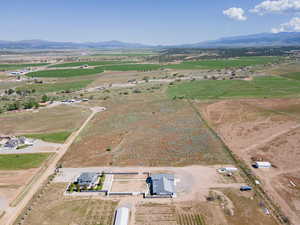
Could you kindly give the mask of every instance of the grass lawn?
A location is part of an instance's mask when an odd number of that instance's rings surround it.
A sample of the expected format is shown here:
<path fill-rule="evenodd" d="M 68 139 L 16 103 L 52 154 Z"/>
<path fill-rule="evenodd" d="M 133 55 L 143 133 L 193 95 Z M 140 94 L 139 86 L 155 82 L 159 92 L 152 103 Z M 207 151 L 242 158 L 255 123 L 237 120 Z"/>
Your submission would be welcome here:
<path fill-rule="evenodd" d="M 101 73 L 103 72 L 103 69 L 101 67 L 97 67 L 93 69 L 66 69 L 50 70 L 46 70 L 33 72 L 26 74 L 26 76 L 33 77 L 53 77 L 58 78 L 63 77 L 61 78 L 70 77 L 83 76 L 87 75 L 91 75 Z"/>
<path fill-rule="evenodd" d="M 242 58 L 230 59 L 210 60 L 195 61 L 191 61 L 183 62 L 179 64 L 170 65 L 164 66 L 165 68 L 178 69 L 219 69 L 235 67 L 251 66 L 264 64 L 276 62 L 281 58 L 278 57 L 240 57 Z"/>
<path fill-rule="evenodd" d="M 0 155 L 0 170 L 17 170 L 34 168 L 38 168 L 43 162 L 45 160 L 49 157 L 50 154 L 46 153 L 40 153 L 36 154 L 14 154 Z"/>
<path fill-rule="evenodd" d="M 29 138 L 38 139 L 48 142 L 60 143 L 64 143 L 67 138 L 71 135 L 71 132 L 67 131 L 63 131 L 65 132 L 50 133 L 36 134 L 29 134 L 23 135 Z"/>
<path fill-rule="evenodd" d="M 102 68 L 103 70 L 120 71 L 144 71 L 157 70 L 161 68 L 161 66 L 157 64 L 129 64 L 125 65 L 117 65 L 103 66 L 99 68 Z"/>
<path fill-rule="evenodd" d="M 110 65 L 114 64 L 118 64 L 131 63 L 127 61 L 83 61 L 81 62 L 74 62 L 58 64 L 49 66 L 49 68 L 53 68 L 66 67 L 73 67 L 85 65 L 93 66 Z"/>
<path fill-rule="evenodd" d="M 35 64 L 0 64 L 0 70 L 8 70 L 21 69 L 31 67 L 44 66 L 49 64 L 47 63 L 37 63 Z"/>
<path fill-rule="evenodd" d="M 92 80 L 80 80 L 78 81 L 71 82 L 67 82 L 48 84 L 31 84 L 27 85 L 17 88 L 17 90 L 23 90 L 25 89 L 30 90 L 35 89 L 36 91 L 36 93 L 40 94 L 53 92 L 66 91 L 74 91 L 79 90 L 86 87 L 86 86 L 92 82 Z"/>
<path fill-rule="evenodd" d="M 300 81 L 291 80 L 280 77 L 272 76 L 267 76 L 263 77 L 255 77 L 252 81 L 236 80 L 208 80 L 188 82 L 180 83 L 176 85 L 168 87 L 167 94 L 171 97 L 179 97 L 181 96 L 192 99 L 208 99 L 231 98 L 252 98 L 275 97 L 296 96 L 300 96 Z"/>

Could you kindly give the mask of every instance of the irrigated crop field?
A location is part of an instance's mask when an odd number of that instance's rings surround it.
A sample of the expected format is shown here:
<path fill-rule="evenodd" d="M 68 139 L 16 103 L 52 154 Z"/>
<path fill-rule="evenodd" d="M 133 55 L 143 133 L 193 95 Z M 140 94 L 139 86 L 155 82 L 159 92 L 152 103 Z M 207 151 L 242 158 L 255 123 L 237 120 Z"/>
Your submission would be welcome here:
<path fill-rule="evenodd" d="M 255 77 L 252 81 L 240 80 L 208 80 L 188 82 L 182 83 L 169 88 L 168 93 L 170 97 L 178 97 L 182 96 L 187 98 L 196 99 L 214 99 L 237 98 L 265 98 L 263 97 L 271 98 L 292 96 L 296 97 L 300 96 L 300 81 L 290 80 L 282 77 L 272 76 L 265 76 L 263 77 Z"/>
<path fill-rule="evenodd" d="M 167 68 L 176 69 L 218 69 L 239 67 L 250 66 L 260 65 L 270 63 L 278 62 L 281 59 L 278 57 L 242 57 L 238 58 L 230 59 L 210 60 L 192 61 L 183 62 L 179 64 L 170 65 L 166 66 Z"/>
<path fill-rule="evenodd" d="M 79 197 L 75 199 L 62 196 L 66 184 L 52 184 L 46 188 L 41 198 L 34 198 L 32 202 L 34 202 L 31 207 L 32 208 L 27 216 L 25 216 L 25 219 L 22 224 L 25 225 L 68 225 L 72 224 L 91 225 L 111 225 L 113 222 L 114 213 L 117 202 L 115 201 L 98 199 L 86 198 Z M 18 222 L 14 223 L 18 225 Z"/>
<path fill-rule="evenodd" d="M 0 120 L 1 134 L 23 135 L 24 134 L 34 134 L 39 133 L 39 134 L 56 132 L 69 131 L 73 130 L 79 127 L 83 121 L 87 118 L 90 113 L 90 109 L 78 108 L 62 105 L 53 108 L 45 109 L 40 109 L 39 112 L 28 112 L 8 113 L 0 115 Z"/>
<path fill-rule="evenodd" d="M 108 110 L 98 114 L 71 147 L 63 159 L 64 166 L 69 167 L 102 166 L 106 165 L 125 166 L 179 166 L 195 164 L 216 164 L 231 163 L 230 159 L 224 150 L 220 142 L 216 139 L 199 119 L 192 107 L 186 101 L 175 101 L 157 98 L 148 95 L 142 95 L 138 97 L 134 94 L 125 99 L 112 100 L 104 103 Z"/>
<path fill-rule="evenodd" d="M 45 66 L 49 64 L 47 63 L 33 63 L 29 64 L 0 64 L 0 70 L 9 70 L 22 69 L 30 67 L 32 67 Z"/>
<path fill-rule="evenodd" d="M 131 63 L 127 61 L 81 61 L 79 62 L 75 62 L 65 63 L 57 64 L 49 66 L 49 68 L 53 68 L 66 67 L 75 67 L 84 65 L 93 66 L 107 65 L 118 64 Z"/>
<path fill-rule="evenodd" d="M 37 168 L 48 158 L 50 154 L 46 153 L 38 153 L 34 154 L 19 154 L 21 155 L 16 154 L 0 155 L 0 170 L 19 170 L 26 169 Z"/>
<path fill-rule="evenodd" d="M 97 68 L 89 69 L 56 69 L 58 70 L 53 69 L 49 70 L 45 70 L 33 72 L 26 74 L 26 76 L 33 77 L 44 77 L 48 78 L 51 77 L 60 78 L 71 77 L 84 76 L 102 73 L 103 71 L 104 70 L 100 67 L 95 67 Z"/>

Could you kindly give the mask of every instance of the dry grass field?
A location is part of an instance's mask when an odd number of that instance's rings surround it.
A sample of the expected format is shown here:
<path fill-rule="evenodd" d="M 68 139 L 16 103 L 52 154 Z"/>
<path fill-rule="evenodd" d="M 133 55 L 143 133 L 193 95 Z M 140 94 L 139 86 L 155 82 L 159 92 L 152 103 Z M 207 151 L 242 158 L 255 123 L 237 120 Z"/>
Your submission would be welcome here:
<path fill-rule="evenodd" d="M 299 139 L 300 131 L 300 99 L 262 99 L 258 100 L 252 99 L 247 100 L 233 100 L 210 102 L 203 104 L 199 103 L 198 106 L 205 118 L 209 123 L 217 132 L 234 153 L 246 162 L 250 166 L 253 161 L 258 160 L 270 161 L 275 167 L 267 171 L 259 170 L 253 170 L 263 181 L 263 186 L 266 191 L 282 209 L 288 217 L 291 220 L 296 224 L 300 222 L 299 211 L 295 210 L 300 198 L 299 194 L 296 190 L 287 197 L 281 193 L 290 193 L 289 188 L 290 184 L 289 180 L 281 178 L 286 174 L 293 173 L 299 173 L 300 170 L 299 165 L 300 156 L 299 151 L 300 143 Z"/>
<path fill-rule="evenodd" d="M 25 112 L 19 112 L 15 113 L 13 112 L 0 115 L 0 120 L 1 134 L 5 134 L 20 135 L 24 134 L 45 133 L 59 132 L 69 130 L 75 129 L 80 126 L 83 121 L 89 116 L 91 110 L 82 108 L 63 105 L 55 107 L 46 109 L 41 109 L 37 112 L 31 112 L 33 111 Z"/>
<path fill-rule="evenodd" d="M 225 152 L 221 144 L 200 121 L 197 115 L 186 101 L 174 101 L 153 95 L 142 95 L 134 94 L 125 98 L 117 98 L 103 103 L 108 110 L 96 115 L 89 125 L 71 147 L 62 160 L 64 167 L 71 167 L 106 166 L 178 166 L 202 164 L 209 165 L 231 163 L 230 159 Z"/>
<path fill-rule="evenodd" d="M 1 170 L 0 173 L 0 197 L 5 198 L 6 204 L 8 204 L 17 197 L 18 194 L 31 179 L 38 170 L 37 168 L 31 168 L 33 169 L 19 170 L 11 170 L 9 171 L 5 170 Z"/>
<path fill-rule="evenodd" d="M 63 191 L 67 184 L 52 184 L 46 188 L 44 193 L 39 199 L 35 199 L 30 212 L 25 218 L 22 224 L 25 225 L 68 225 L 72 224 L 89 225 L 111 225 L 113 220 L 115 208 L 118 202 L 114 201 L 97 199 L 85 198 L 71 198 L 63 197 Z M 18 224 L 18 220 L 17 222 L 14 224 Z"/>

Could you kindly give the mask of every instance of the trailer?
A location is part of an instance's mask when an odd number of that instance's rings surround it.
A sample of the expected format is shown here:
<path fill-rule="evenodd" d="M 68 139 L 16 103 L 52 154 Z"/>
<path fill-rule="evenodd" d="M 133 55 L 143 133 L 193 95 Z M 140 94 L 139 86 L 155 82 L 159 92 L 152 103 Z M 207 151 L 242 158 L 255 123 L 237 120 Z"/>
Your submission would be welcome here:
<path fill-rule="evenodd" d="M 257 161 L 259 162 L 255 162 L 254 167 L 257 168 L 271 168 L 272 166 L 270 162 L 261 162 Z"/>

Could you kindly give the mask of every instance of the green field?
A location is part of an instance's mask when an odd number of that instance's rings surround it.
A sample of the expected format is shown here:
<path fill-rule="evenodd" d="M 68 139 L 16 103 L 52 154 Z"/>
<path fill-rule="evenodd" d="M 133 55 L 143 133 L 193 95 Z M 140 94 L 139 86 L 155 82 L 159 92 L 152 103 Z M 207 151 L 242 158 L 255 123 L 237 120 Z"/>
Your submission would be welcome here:
<path fill-rule="evenodd" d="M 167 91 L 168 96 L 173 97 L 183 97 L 193 99 L 209 99 L 232 98 L 252 98 L 275 97 L 296 96 L 300 96 L 300 81 L 291 80 L 280 77 L 272 76 L 267 76 L 263 77 L 255 77 L 252 81 L 236 80 L 208 80 L 188 82 L 180 83 L 176 85 L 169 87 Z"/>
<path fill-rule="evenodd" d="M 14 154 L 0 155 L 0 170 L 19 170 L 24 169 L 37 168 L 48 158 L 50 154 L 46 153 L 39 153 L 35 154 Z"/>
<path fill-rule="evenodd" d="M 161 68 L 161 66 L 157 64 L 129 64 L 125 65 L 119 65 L 103 66 L 99 68 L 102 68 L 103 70 L 120 71 L 144 71 L 157 70 Z"/>
<path fill-rule="evenodd" d="M 49 64 L 47 63 L 37 63 L 35 64 L 0 64 L 0 70 L 8 70 L 21 69 L 31 67 L 44 66 Z"/>
<path fill-rule="evenodd" d="M 79 80 L 81 81 L 67 82 L 60 83 L 42 84 L 31 84 L 27 85 L 17 88 L 17 90 L 35 90 L 35 93 L 40 94 L 48 93 L 52 92 L 67 91 L 74 91 L 79 90 L 86 87 L 86 86 L 92 82 L 92 80 Z"/>
<path fill-rule="evenodd" d="M 83 61 L 81 62 L 74 62 L 58 64 L 49 66 L 49 68 L 53 68 L 66 67 L 75 67 L 84 65 L 93 66 L 109 65 L 118 64 L 131 63 L 127 61 L 95 61 Z"/>
<path fill-rule="evenodd" d="M 296 80 L 300 80 L 300 72 L 293 72 L 289 73 L 281 75 L 283 77 L 290 79 Z"/>
<path fill-rule="evenodd" d="M 50 70 L 46 70 L 33 72 L 26 74 L 26 76 L 33 77 L 46 77 L 50 78 L 51 77 L 60 78 L 82 76 L 98 74 L 103 72 L 103 70 L 101 67 L 97 67 L 93 69 L 68 69 Z"/>
<path fill-rule="evenodd" d="M 47 142 L 60 143 L 64 143 L 67 138 L 71 135 L 71 132 L 67 131 L 63 131 L 65 132 L 50 133 L 38 134 L 29 134 L 23 135 L 26 137 L 35 139 L 39 139 Z"/>
<path fill-rule="evenodd" d="M 281 58 L 277 57 L 242 57 L 240 58 L 232 59 L 212 60 L 193 61 L 189 61 L 183 62 L 179 64 L 169 65 L 165 66 L 165 68 L 178 69 L 221 69 L 234 67 L 238 67 L 251 66 L 264 64 L 276 62 Z"/>

